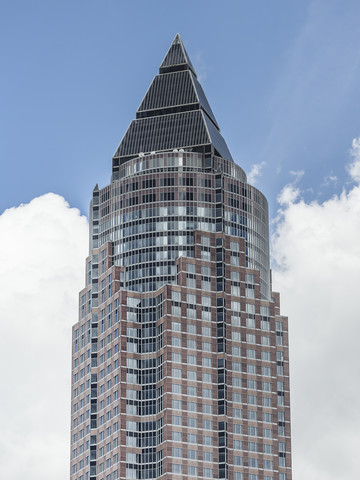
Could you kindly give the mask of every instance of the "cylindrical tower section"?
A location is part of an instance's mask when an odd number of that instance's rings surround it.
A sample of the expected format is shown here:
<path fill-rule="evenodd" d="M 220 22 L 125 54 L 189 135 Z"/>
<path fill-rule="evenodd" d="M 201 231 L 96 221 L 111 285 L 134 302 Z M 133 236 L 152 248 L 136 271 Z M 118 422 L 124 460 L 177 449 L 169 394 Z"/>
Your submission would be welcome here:
<path fill-rule="evenodd" d="M 247 183 L 246 174 L 239 166 L 228 160 L 195 152 L 174 151 L 146 155 L 129 160 L 120 167 L 119 178 L 103 189 L 93 191 L 94 198 L 91 204 L 91 248 L 96 248 L 110 241 L 113 245 L 114 264 L 125 267 L 124 289 L 142 292 L 154 291 L 167 283 L 174 283 L 176 279 L 176 259 L 181 256 L 194 257 L 194 232 L 198 230 L 209 232 L 219 232 L 244 238 L 246 243 L 246 266 L 260 270 L 260 286 L 262 299 L 270 299 L 268 208 L 267 201 L 260 191 Z"/>

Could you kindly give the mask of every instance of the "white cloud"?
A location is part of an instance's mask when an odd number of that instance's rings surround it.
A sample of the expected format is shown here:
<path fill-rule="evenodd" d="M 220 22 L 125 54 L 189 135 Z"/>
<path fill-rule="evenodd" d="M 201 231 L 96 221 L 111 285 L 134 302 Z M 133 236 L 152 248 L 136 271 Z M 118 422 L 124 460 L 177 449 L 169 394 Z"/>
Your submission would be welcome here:
<path fill-rule="evenodd" d="M 337 176 L 332 174 L 331 172 L 324 177 L 323 182 L 321 185 L 321 187 L 326 186 L 328 186 L 332 184 L 335 185 L 337 184 L 338 180 Z"/>
<path fill-rule="evenodd" d="M 302 169 L 301 171 L 290 171 L 290 174 L 294 177 L 294 181 L 290 183 L 283 188 L 279 194 L 277 198 L 278 203 L 282 206 L 285 206 L 291 204 L 297 200 L 300 194 L 300 189 L 296 185 L 301 179 L 305 173 Z"/>
<path fill-rule="evenodd" d="M 350 153 L 353 158 L 353 160 L 348 167 L 348 171 L 352 179 L 357 182 L 360 182 L 360 137 L 356 139 L 353 139 L 352 146 Z"/>
<path fill-rule="evenodd" d="M 300 181 L 303 176 L 304 176 L 305 172 L 304 170 L 299 170 L 297 171 L 290 171 L 290 174 L 295 177 L 294 182 L 296 183 Z"/>
<path fill-rule="evenodd" d="M 254 186 L 257 181 L 257 178 L 262 175 L 262 170 L 266 164 L 265 160 L 260 163 L 252 165 L 251 170 L 247 176 L 248 183 Z"/>
<path fill-rule="evenodd" d="M 281 191 L 277 198 L 278 203 L 283 206 L 291 204 L 297 199 L 300 194 L 300 190 L 293 185 L 294 184 L 289 184 L 284 187 Z"/>
<path fill-rule="evenodd" d="M 0 459 L 2 478 L 13 480 L 24 478 L 31 480 L 64 480 L 69 474 L 70 384 L 71 352 L 71 327 L 77 320 L 77 293 L 84 285 L 84 261 L 87 254 L 88 227 L 86 218 L 81 216 L 78 210 L 70 207 L 61 196 L 48 194 L 34 199 L 28 204 L 6 210 L 0 217 L 0 263 L 1 267 L 0 288 L 1 293 L 0 312 L 1 329 L 0 342 L 2 372 L 2 394 L 0 398 Z"/>
<path fill-rule="evenodd" d="M 275 266 L 273 273 L 274 289 L 281 292 L 282 313 L 289 316 L 291 362 L 293 449 L 294 478 L 312 480 L 352 480 L 359 477 L 357 454 L 359 446 L 360 416 L 358 405 L 360 394 L 358 346 L 360 335 L 359 293 L 360 275 L 360 188 L 358 183 L 349 190 L 322 202 L 305 203 L 300 197 L 300 191 L 292 184 L 285 187 L 279 197 L 281 208 L 275 226 L 272 249 Z M 354 180 L 359 181 L 359 139 L 353 143 L 354 163 L 349 168 Z"/>

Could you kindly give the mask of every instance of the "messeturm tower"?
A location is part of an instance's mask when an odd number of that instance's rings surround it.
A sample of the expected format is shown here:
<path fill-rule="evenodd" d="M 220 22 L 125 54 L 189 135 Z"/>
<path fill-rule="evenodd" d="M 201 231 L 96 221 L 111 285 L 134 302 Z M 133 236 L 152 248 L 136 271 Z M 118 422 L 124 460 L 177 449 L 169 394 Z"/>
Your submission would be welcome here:
<path fill-rule="evenodd" d="M 241 480 L 291 480 L 290 408 L 289 385 L 288 322 L 280 313 L 278 293 L 272 292 L 269 262 L 269 225 L 267 200 L 260 191 L 247 183 L 246 174 L 234 161 L 179 35 L 176 36 L 113 157 L 111 184 L 103 188 L 95 187 L 90 207 L 90 251 L 87 259 L 85 288 L 80 292 L 79 321 L 73 326 L 71 468 L 70 480 L 166 479 L 195 478 Z"/>

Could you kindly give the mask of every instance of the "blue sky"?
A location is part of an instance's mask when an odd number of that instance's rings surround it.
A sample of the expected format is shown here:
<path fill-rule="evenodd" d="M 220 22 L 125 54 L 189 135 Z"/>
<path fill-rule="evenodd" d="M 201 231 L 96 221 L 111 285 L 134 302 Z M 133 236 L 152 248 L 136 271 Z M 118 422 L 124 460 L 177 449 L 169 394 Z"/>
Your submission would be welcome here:
<path fill-rule="evenodd" d="M 267 195 L 273 217 L 277 208 L 276 197 L 283 186 L 295 178 L 290 172 L 305 171 L 300 182 L 307 198 L 319 199 L 340 191 L 346 179 L 343 161 L 354 137 L 360 133 L 360 94 L 360 53 L 359 2 L 334 0 L 293 2 L 277 0 L 233 1 L 133 1 L 36 1 L 2 0 L 0 20 L 1 63 L 0 158 L 2 170 L 0 212 L 48 192 L 58 193 L 86 214 L 91 191 L 97 181 L 101 187 L 109 182 L 112 156 L 176 32 L 180 32 L 234 158 L 248 173 L 254 164 L 263 164 L 256 185 Z"/>
<path fill-rule="evenodd" d="M 47 480 L 68 478 L 70 414 L 70 367 L 71 327 L 78 317 L 77 292 L 84 286 L 84 267 L 88 246 L 87 208 L 94 185 L 104 186 L 110 182 L 111 158 L 176 33 L 180 33 L 233 156 L 270 200 L 274 289 L 281 292 L 281 312 L 289 316 L 294 480 L 352 480 L 359 477 L 359 407 L 360 387 L 358 367 L 360 256 L 360 2 L 356 0 L 225 0 L 139 1 L 91 0 L 0 0 L 0 194 L 0 358 L 4 394 L 0 395 L 0 464 L 6 480 Z"/>

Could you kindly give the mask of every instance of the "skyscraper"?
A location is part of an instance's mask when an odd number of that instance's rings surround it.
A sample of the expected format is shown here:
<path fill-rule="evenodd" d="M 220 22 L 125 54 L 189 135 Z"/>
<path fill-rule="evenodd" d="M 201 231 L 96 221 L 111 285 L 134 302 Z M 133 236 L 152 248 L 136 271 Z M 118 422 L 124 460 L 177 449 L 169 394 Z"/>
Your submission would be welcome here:
<path fill-rule="evenodd" d="M 111 184 L 101 189 L 95 187 L 90 207 L 90 252 L 86 262 L 86 285 L 80 294 L 79 320 L 73 328 L 71 467 L 71 480 L 99 480 L 197 477 L 237 480 L 291 480 L 289 375 L 287 319 L 279 314 L 279 294 L 272 292 L 269 259 L 268 209 L 266 199 L 259 190 L 248 184 L 245 172 L 234 162 L 181 39 L 177 34 L 141 103 L 113 158 Z"/>

